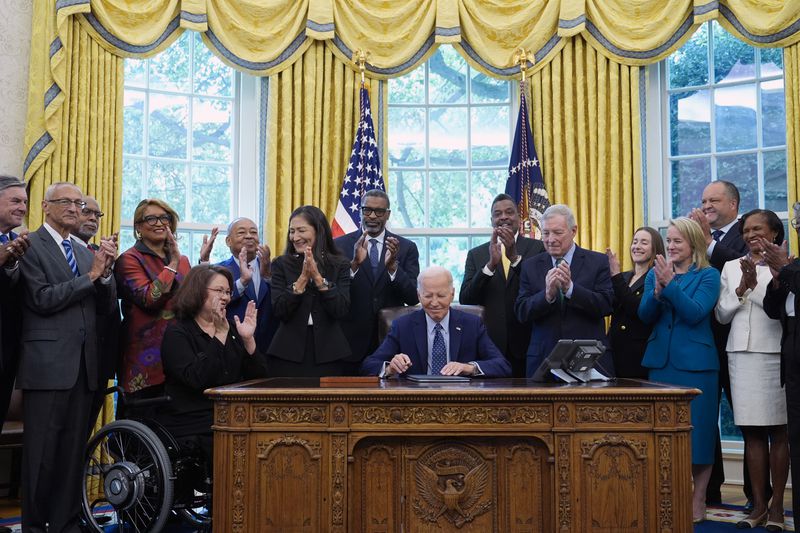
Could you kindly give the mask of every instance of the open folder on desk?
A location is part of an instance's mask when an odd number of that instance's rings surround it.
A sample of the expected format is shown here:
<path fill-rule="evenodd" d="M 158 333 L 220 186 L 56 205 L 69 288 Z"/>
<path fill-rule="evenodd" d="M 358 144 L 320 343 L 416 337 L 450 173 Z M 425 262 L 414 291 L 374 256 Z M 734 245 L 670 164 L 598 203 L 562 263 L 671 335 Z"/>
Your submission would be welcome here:
<path fill-rule="evenodd" d="M 470 378 L 465 376 L 436 375 L 414 374 L 406 375 L 407 380 L 420 383 L 461 383 L 470 382 Z"/>

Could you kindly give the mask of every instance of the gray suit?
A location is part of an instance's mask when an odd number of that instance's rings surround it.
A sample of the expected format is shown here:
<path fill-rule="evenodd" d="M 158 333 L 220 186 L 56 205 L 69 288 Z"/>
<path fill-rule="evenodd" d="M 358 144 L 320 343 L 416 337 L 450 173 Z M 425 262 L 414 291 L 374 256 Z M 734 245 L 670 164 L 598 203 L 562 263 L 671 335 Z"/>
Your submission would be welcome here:
<path fill-rule="evenodd" d="M 92 282 L 87 274 L 94 260 L 91 253 L 72 238 L 72 247 L 80 275 L 74 276 L 59 246 L 43 226 L 29 235 L 30 246 L 21 260 L 24 296 L 21 356 L 17 385 L 23 392 L 24 426 L 23 488 L 23 531 L 45 531 L 45 523 L 49 522 L 49 531 L 79 531 L 77 522 L 83 455 L 93 390 L 97 389 L 98 378 L 97 315 L 112 312 L 117 297 L 114 283 Z"/>

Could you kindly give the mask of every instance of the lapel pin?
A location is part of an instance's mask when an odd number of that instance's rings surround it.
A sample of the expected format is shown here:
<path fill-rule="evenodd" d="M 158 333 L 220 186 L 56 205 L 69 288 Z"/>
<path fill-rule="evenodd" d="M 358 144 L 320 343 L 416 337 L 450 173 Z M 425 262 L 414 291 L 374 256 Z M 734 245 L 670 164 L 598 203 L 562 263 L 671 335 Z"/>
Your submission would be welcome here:
<path fill-rule="evenodd" d="M 457 331 L 461 331 L 461 327 L 460 326 L 456 326 L 455 328 Z"/>

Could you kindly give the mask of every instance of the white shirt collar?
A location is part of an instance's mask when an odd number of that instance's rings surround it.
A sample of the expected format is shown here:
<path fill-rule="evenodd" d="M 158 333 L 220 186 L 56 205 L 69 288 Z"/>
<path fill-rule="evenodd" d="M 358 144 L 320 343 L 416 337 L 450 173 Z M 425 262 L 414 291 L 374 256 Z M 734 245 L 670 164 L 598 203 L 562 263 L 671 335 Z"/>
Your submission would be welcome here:
<path fill-rule="evenodd" d="M 434 334 L 434 329 L 437 322 L 432 319 L 426 312 L 425 314 L 426 321 L 427 327 L 427 331 L 429 335 Z M 442 326 L 444 334 L 449 332 L 449 319 L 450 313 L 448 309 L 448 312 L 443 319 L 439 322 Z"/>
<path fill-rule="evenodd" d="M 61 246 L 62 241 L 65 240 L 60 233 L 55 230 L 50 224 L 45 221 L 43 225 L 47 231 L 58 245 Z M 70 233 L 67 237 L 67 239 L 72 239 L 73 236 Z M 81 240 L 77 238 L 73 240 Z"/>

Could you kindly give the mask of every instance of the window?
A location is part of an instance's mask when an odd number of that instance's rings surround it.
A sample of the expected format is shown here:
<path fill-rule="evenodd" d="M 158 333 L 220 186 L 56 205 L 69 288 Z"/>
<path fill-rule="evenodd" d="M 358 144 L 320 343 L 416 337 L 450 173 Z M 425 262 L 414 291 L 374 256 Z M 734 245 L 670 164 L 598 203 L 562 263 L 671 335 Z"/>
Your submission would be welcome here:
<path fill-rule="evenodd" d="M 664 149 L 668 166 L 665 173 L 670 176 L 671 206 L 664 211 L 674 217 L 684 215 L 699 204 L 703 189 L 711 180 L 725 180 L 736 184 L 741 194 L 740 214 L 758 207 L 783 213 L 787 211 L 786 144 L 782 50 L 753 47 L 740 41 L 714 22 L 703 25 L 684 46 L 666 60 L 663 97 L 668 118 Z"/>
<path fill-rule="evenodd" d="M 457 294 L 461 282 L 467 250 L 486 241 L 491 231 L 490 204 L 495 195 L 504 191 L 513 130 L 510 120 L 511 84 L 482 74 L 469 67 L 464 59 L 450 46 L 441 46 L 425 64 L 409 74 L 389 81 L 388 141 L 389 147 L 388 191 L 392 202 L 391 228 L 416 242 L 420 252 L 421 268 L 433 264 L 446 267 L 453 273 Z"/>
<path fill-rule="evenodd" d="M 209 51 L 196 32 L 185 32 L 168 50 L 148 60 L 125 59 L 124 125 L 123 130 L 123 174 L 121 251 L 133 245 L 133 213 L 140 199 L 151 197 L 160 198 L 173 207 L 180 216 L 179 243 L 182 253 L 188 256 L 192 264 L 196 263 L 203 235 L 207 235 L 213 226 L 226 226 L 235 216 L 236 172 L 236 95 L 240 77 Z M 218 261 L 227 257 L 228 251 L 219 239 L 214 249 L 211 260 Z"/>

